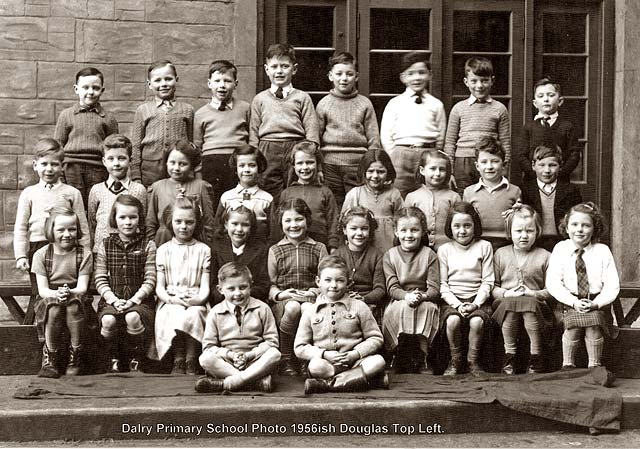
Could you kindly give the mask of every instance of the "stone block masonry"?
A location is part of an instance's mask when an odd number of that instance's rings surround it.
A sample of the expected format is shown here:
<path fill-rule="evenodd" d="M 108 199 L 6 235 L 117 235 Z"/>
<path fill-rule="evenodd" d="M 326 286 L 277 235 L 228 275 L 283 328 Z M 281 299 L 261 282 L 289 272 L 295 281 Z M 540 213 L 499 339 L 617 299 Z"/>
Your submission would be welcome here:
<path fill-rule="evenodd" d="M 103 71 L 106 89 L 102 99 L 105 108 L 115 113 L 123 133 L 129 135 L 136 107 L 152 95 L 146 85 L 147 66 L 154 60 L 169 59 L 176 65 L 179 77 L 177 96 L 198 108 L 208 101 L 210 94 L 206 84 L 209 64 L 216 59 L 230 59 L 238 65 L 240 83 L 236 92 L 238 98 L 250 101 L 255 93 L 258 37 L 258 5 L 253 0 L 0 0 L 0 146 L 0 280 L 28 279 L 14 269 L 12 242 L 16 206 L 20 191 L 38 180 L 31 166 L 33 146 L 39 138 L 52 137 L 59 112 L 76 102 L 73 86 L 75 73 L 83 67 L 94 66 Z"/>

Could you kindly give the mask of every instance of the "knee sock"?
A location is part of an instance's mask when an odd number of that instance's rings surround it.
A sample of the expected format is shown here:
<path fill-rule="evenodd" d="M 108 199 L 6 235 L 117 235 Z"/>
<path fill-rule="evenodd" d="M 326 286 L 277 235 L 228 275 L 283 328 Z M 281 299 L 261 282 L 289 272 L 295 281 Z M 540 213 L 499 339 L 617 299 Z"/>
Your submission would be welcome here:
<path fill-rule="evenodd" d="M 58 348 L 60 331 L 57 326 L 53 325 L 45 325 L 45 339 L 47 348 L 51 351 L 56 351 Z"/>
<path fill-rule="evenodd" d="M 285 334 L 291 335 L 295 335 L 298 325 L 298 321 L 291 318 L 289 315 L 285 314 L 282 318 L 280 325 L 280 331 Z"/>
<path fill-rule="evenodd" d="M 537 317 L 532 313 L 530 318 L 525 315 L 524 322 L 524 326 L 526 330 L 530 340 L 530 355 L 537 355 L 541 354 L 542 346 L 542 340 L 540 332 L 540 328 L 539 323 Z"/>
<path fill-rule="evenodd" d="M 502 331 L 504 342 L 504 348 L 506 353 L 515 354 L 517 346 L 517 336 L 518 328 L 516 320 L 505 317 L 505 318 L 502 324 Z"/>
<path fill-rule="evenodd" d="M 478 361 L 480 349 L 476 347 L 472 347 L 471 344 L 468 349 L 467 360 L 470 362 L 476 362 Z"/>
<path fill-rule="evenodd" d="M 588 366 L 593 367 L 600 366 L 601 362 L 604 344 L 604 338 L 592 339 L 585 337 L 585 343 L 588 356 Z"/>
<path fill-rule="evenodd" d="M 136 328 L 130 328 L 128 325 L 126 329 L 127 334 L 132 335 L 139 335 L 144 333 L 145 329 L 145 328 L 142 324 L 140 327 Z"/>
<path fill-rule="evenodd" d="M 575 352 L 581 340 L 571 340 L 564 334 L 562 337 L 563 361 L 563 366 L 567 366 L 570 365 L 575 366 Z"/>
<path fill-rule="evenodd" d="M 449 348 L 450 350 L 451 359 L 460 359 L 461 357 L 461 348 L 459 347 L 450 346 Z"/>

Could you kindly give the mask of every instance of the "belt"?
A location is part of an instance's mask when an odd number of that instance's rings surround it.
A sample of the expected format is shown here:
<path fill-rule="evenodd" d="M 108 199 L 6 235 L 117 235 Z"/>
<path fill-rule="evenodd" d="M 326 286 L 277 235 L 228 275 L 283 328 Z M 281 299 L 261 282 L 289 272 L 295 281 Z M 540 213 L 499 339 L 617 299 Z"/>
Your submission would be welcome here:
<path fill-rule="evenodd" d="M 419 144 L 403 145 L 396 145 L 399 146 L 411 148 L 428 149 L 435 149 L 435 143 L 417 143 Z"/>

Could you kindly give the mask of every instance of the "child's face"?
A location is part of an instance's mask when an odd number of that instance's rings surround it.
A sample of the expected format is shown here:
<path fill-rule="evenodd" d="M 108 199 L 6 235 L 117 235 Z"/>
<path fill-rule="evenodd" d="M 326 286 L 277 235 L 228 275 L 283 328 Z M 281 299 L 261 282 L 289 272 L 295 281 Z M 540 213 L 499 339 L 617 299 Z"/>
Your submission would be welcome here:
<path fill-rule="evenodd" d="M 532 162 L 532 167 L 535 173 L 538 180 L 546 184 L 552 183 L 556 181 L 558 177 L 560 170 L 560 164 L 556 157 L 547 157 L 542 159 L 536 160 Z"/>
<path fill-rule="evenodd" d="M 594 231 L 594 226 L 592 218 L 590 215 L 580 212 L 573 212 L 569 217 L 567 221 L 567 232 L 569 237 L 577 247 L 582 248 L 586 247 L 591 241 Z"/>
<path fill-rule="evenodd" d="M 294 156 L 294 170 L 299 182 L 303 184 L 309 184 L 315 179 L 317 166 L 317 162 L 314 156 L 302 151 L 297 151 Z"/>
<path fill-rule="evenodd" d="M 156 98 L 163 100 L 169 100 L 173 99 L 175 95 L 176 85 L 178 81 L 178 77 L 171 66 L 167 65 L 167 66 L 160 67 L 153 70 L 149 73 L 148 82 L 148 86 Z"/>
<path fill-rule="evenodd" d="M 138 231 L 140 217 L 138 208 L 134 206 L 120 204 L 116 203 L 115 221 L 119 233 L 125 240 L 129 240 L 135 237 Z"/>
<path fill-rule="evenodd" d="M 59 179 L 62 173 L 62 163 L 57 155 L 46 155 L 33 161 L 33 168 L 41 180 L 47 183 L 56 183 Z"/>
<path fill-rule="evenodd" d="M 491 89 L 494 83 L 495 77 L 491 76 L 482 76 L 476 75 L 474 72 L 468 71 L 464 79 L 464 83 L 468 88 L 471 94 L 472 95 L 479 100 L 483 100 L 487 99 L 490 95 Z"/>
<path fill-rule="evenodd" d="M 250 187 L 256 185 L 258 181 L 259 169 L 258 164 L 254 155 L 239 155 L 237 158 L 237 174 L 240 184 L 244 187 Z"/>
<path fill-rule="evenodd" d="M 56 216 L 53 227 L 54 244 L 65 250 L 70 250 L 76 246 L 78 228 L 77 230 L 77 220 L 75 216 L 61 216 Z"/>
<path fill-rule="evenodd" d="M 370 227 L 369 222 L 365 217 L 359 216 L 354 216 L 349 221 L 344 228 L 343 231 L 347 238 L 349 249 L 353 251 L 363 251 L 366 247 L 369 240 L 370 232 Z"/>
<path fill-rule="evenodd" d="M 127 149 L 125 148 L 111 148 L 106 150 L 102 159 L 103 164 L 109 173 L 114 179 L 121 180 L 126 177 L 130 161 Z"/>
<path fill-rule="evenodd" d="M 533 104 L 540 113 L 549 116 L 557 112 L 558 109 L 562 104 L 564 100 L 562 96 L 560 96 L 552 84 L 545 84 L 547 85 L 540 86 L 536 88 L 533 100 Z"/>
<path fill-rule="evenodd" d="M 235 247 L 239 247 L 246 243 L 251 231 L 251 220 L 245 213 L 231 212 L 228 217 L 224 225 L 228 235 L 232 243 Z"/>
<path fill-rule="evenodd" d="M 196 227 L 196 218 L 193 210 L 189 209 L 176 208 L 173 212 L 172 221 L 172 225 L 174 236 L 179 242 L 184 243 L 191 241 Z"/>
<path fill-rule="evenodd" d="M 425 178 L 425 183 L 433 187 L 440 187 L 445 183 L 447 172 L 447 162 L 440 158 L 428 157 L 425 165 L 419 167 L 420 174 Z"/>
<path fill-rule="evenodd" d="M 463 246 L 469 245 L 474 240 L 474 225 L 473 218 L 469 214 L 457 213 L 452 217 L 451 227 L 453 238 L 456 242 Z"/>
<path fill-rule="evenodd" d="M 188 180 L 190 176 L 192 169 L 189 159 L 187 158 L 185 154 L 176 150 L 170 152 L 166 163 L 168 175 L 175 181 L 182 182 Z"/>
<path fill-rule="evenodd" d="M 225 299 L 235 306 L 243 306 L 250 298 L 251 283 L 250 279 L 244 276 L 237 276 L 233 277 L 230 277 L 224 280 L 221 284 L 217 285 L 218 291 L 223 295 Z"/>
<path fill-rule="evenodd" d="M 484 151 L 480 151 L 475 164 L 477 170 L 481 178 L 488 183 L 497 183 L 501 181 L 503 174 L 503 167 L 504 163 L 500 156 Z"/>
<path fill-rule="evenodd" d="M 84 106 L 92 106 L 99 102 L 101 96 L 104 91 L 103 83 L 100 77 L 95 75 L 88 76 L 80 76 L 74 86 L 74 91 L 78 96 L 80 104 Z"/>
<path fill-rule="evenodd" d="M 387 170 L 381 162 L 375 161 L 369 165 L 365 173 L 365 179 L 367 184 L 372 190 L 376 191 L 380 191 L 384 189 L 385 184 L 387 177 Z"/>
<path fill-rule="evenodd" d="M 405 86 L 417 93 L 421 93 L 426 89 L 427 85 L 431 78 L 431 73 L 424 62 L 416 62 L 400 74 L 400 79 Z"/>
<path fill-rule="evenodd" d="M 300 241 L 306 238 L 307 226 L 306 218 L 301 214 L 291 208 L 290 210 L 285 210 L 282 216 L 282 226 L 284 234 L 291 240 Z"/>
<path fill-rule="evenodd" d="M 328 75 L 329 80 L 332 82 L 335 89 L 342 94 L 349 94 L 355 90 L 358 78 L 358 74 L 353 64 L 335 64 L 331 69 Z"/>
<path fill-rule="evenodd" d="M 394 232 L 395 235 L 399 240 L 402 249 L 406 251 L 414 251 L 418 249 L 421 244 L 421 239 L 423 235 L 423 230 L 420 221 L 417 217 L 405 217 L 399 219 L 395 227 Z"/>
<path fill-rule="evenodd" d="M 223 101 L 228 102 L 232 97 L 235 89 L 238 83 L 234 76 L 232 71 L 230 70 L 223 73 L 216 71 L 211 75 L 208 81 L 208 87 L 211 89 L 213 98 L 215 98 L 219 101 Z"/>
<path fill-rule="evenodd" d="M 332 302 L 340 300 L 346 293 L 348 285 L 348 278 L 346 273 L 340 268 L 327 267 L 322 270 L 316 278 L 316 283 L 324 296 L 328 301 Z"/>
<path fill-rule="evenodd" d="M 511 227 L 511 239 L 515 248 L 525 251 L 529 251 L 535 243 L 536 237 L 536 231 L 535 220 L 531 216 L 526 217 L 514 216 Z"/>
<path fill-rule="evenodd" d="M 271 84 L 283 88 L 291 84 L 293 76 L 297 73 L 297 64 L 294 64 L 289 57 L 276 57 L 269 58 L 264 66 L 265 71 L 270 80 Z"/>

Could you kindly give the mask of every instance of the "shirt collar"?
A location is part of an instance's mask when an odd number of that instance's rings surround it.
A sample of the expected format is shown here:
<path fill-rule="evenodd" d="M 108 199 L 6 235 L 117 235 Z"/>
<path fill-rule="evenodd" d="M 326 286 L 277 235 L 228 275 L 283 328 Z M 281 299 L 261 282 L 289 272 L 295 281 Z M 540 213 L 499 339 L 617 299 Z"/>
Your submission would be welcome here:
<path fill-rule="evenodd" d="M 467 101 L 469 105 L 473 105 L 475 103 L 490 103 L 494 100 L 489 96 L 480 102 L 475 96 L 472 95 L 471 94 L 467 100 Z"/>
<path fill-rule="evenodd" d="M 220 107 L 221 101 L 214 97 L 212 97 L 212 99 L 210 103 L 213 108 L 217 110 Z M 228 102 L 225 103 L 225 105 L 228 109 L 232 110 L 234 105 L 234 102 L 232 97 Z"/>
<path fill-rule="evenodd" d="M 88 112 L 94 112 L 98 114 L 99 116 L 104 117 L 105 113 L 100 103 L 99 102 L 91 106 L 85 106 L 78 103 L 76 105 L 73 112 L 76 114 Z"/>
<path fill-rule="evenodd" d="M 173 236 L 171 241 L 176 245 L 181 246 L 192 246 L 196 244 L 197 240 L 194 238 L 192 238 L 189 242 L 183 243 L 180 242 L 174 237 Z"/>
<path fill-rule="evenodd" d="M 331 304 L 338 304 L 338 303 L 342 304 L 350 311 L 353 301 L 353 299 L 346 294 L 342 298 L 336 301 L 330 302 L 323 295 L 319 296 L 316 300 L 316 312 L 327 306 Z"/>
<path fill-rule="evenodd" d="M 289 85 L 282 87 L 283 95 L 285 98 L 290 94 L 293 89 L 293 85 L 289 83 Z M 278 86 L 272 84 L 270 88 L 271 93 L 275 95 L 276 91 L 278 90 Z"/>
<path fill-rule="evenodd" d="M 420 97 L 423 99 L 427 98 L 426 97 L 426 91 L 423 90 L 420 94 L 416 93 L 415 91 L 408 87 L 407 87 L 404 92 L 403 95 L 407 96 L 411 98 L 419 96 Z"/>
<path fill-rule="evenodd" d="M 238 256 L 243 254 L 246 246 L 246 243 L 242 245 L 239 247 L 235 247 L 232 242 L 231 246 L 232 252 L 236 255 Z"/>
<path fill-rule="evenodd" d="M 56 182 L 52 183 L 48 183 L 46 182 L 41 179 L 40 179 L 38 184 L 44 189 L 45 188 L 47 184 L 51 184 L 54 186 L 52 187 L 57 187 L 58 185 L 62 184 L 61 180 L 59 178 Z"/>
<path fill-rule="evenodd" d="M 543 182 L 536 178 L 537 184 L 540 189 L 543 190 L 546 185 L 550 185 L 551 186 L 554 191 L 557 185 L 557 180 L 551 183 L 546 184 L 546 183 Z"/>
<path fill-rule="evenodd" d="M 241 312 L 245 313 L 247 311 L 253 309 L 258 308 L 260 305 L 259 301 L 252 297 L 250 297 L 248 301 L 241 307 Z M 218 311 L 219 314 L 224 314 L 226 313 L 235 314 L 235 305 L 225 299 L 223 302 L 222 310 Z"/>
<path fill-rule="evenodd" d="M 251 187 L 246 187 L 248 188 L 243 187 L 239 184 L 235 187 L 234 191 L 239 194 L 245 191 L 249 192 L 252 195 L 256 194 L 259 189 L 259 187 L 257 184 Z"/>
<path fill-rule="evenodd" d="M 278 242 L 277 245 L 281 246 L 288 245 L 294 245 L 293 241 L 292 243 L 286 236 Z M 308 236 L 299 244 L 307 243 L 311 244 L 315 244 L 315 240 Z"/>
<path fill-rule="evenodd" d="M 490 187 L 485 184 L 482 178 L 481 177 L 479 181 L 476 185 L 475 188 L 475 192 L 477 192 L 483 188 L 491 192 L 495 191 L 504 186 L 504 187 L 508 189 L 510 185 L 510 184 L 507 178 L 503 176 L 502 179 L 499 184 L 494 187 Z"/>
<path fill-rule="evenodd" d="M 131 180 L 127 177 L 126 179 L 120 180 L 120 182 L 125 189 L 129 190 Z M 116 181 L 110 174 L 106 182 L 108 188 L 111 188 Z"/>
<path fill-rule="evenodd" d="M 172 108 L 175 104 L 176 100 L 174 99 L 169 99 L 165 100 L 158 98 L 154 97 L 154 102 L 156 107 L 160 107 L 162 104 L 166 103 L 170 105 Z"/>
<path fill-rule="evenodd" d="M 320 186 L 322 185 L 319 180 L 317 176 L 316 177 L 312 182 L 311 182 L 307 184 L 304 184 L 298 181 L 298 180 L 293 181 L 288 185 L 290 186 L 294 185 L 303 186 Z"/>
<path fill-rule="evenodd" d="M 569 240 L 571 249 L 572 249 L 571 254 L 576 254 L 579 249 L 580 249 L 571 239 L 567 239 Z M 582 248 L 586 254 L 590 249 L 593 248 L 593 242 L 590 242 L 588 245 L 583 248 Z"/>
<path fill-rule="evenodd" d="M 557 120 L 559 114 L 557 110 L 555 113 L 548 116 L 541 113 L 536 114 L 534 118 L 534 122 L 535 121 L 548 117 L 549 118 L 549 122 L 555 122 L 555 120 Z"/>

